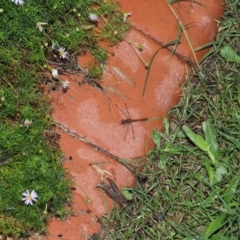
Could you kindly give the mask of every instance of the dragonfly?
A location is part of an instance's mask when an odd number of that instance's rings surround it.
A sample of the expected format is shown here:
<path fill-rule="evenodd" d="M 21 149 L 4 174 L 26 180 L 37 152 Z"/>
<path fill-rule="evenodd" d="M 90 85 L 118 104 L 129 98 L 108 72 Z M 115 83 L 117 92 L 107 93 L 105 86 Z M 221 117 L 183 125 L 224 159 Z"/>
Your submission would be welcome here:
<path fill-rule="evenodd" d="M 130 124 L 131 128 L 134 141 L 135 139 L 134 131 L 133 127 L 133 123 L 136 122 L 147 121 L 150 119 L 146 118 L 132 119 L 129 113 L 126 103 L 125 102 L 125 106 L 126 112 L 117 105 L 116 106 L 122 113 L 126 118 L 127 119 L 122 119 L 120 123 L 122 125 L 127 126 L 127 127 L 124 137 L 124 141 L 126 141 L 126 139 L 128 131 L 129 126 Z"/>

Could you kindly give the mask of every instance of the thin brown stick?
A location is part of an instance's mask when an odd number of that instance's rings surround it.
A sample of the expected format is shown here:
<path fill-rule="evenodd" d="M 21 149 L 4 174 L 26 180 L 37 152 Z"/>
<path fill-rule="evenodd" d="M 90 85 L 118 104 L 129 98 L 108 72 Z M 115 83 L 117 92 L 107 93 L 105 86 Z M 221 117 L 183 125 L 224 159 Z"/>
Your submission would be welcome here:
<path fill-rule="evenodd" d="M 68 128 L 63 125 L 59 123 L 56 123 L 56 126 L 64 132 L 68 134 L 79 141 L 86 143 L 87 145 L 91 147 L 97 151 L 98 151 L 115 160 L 124 166 L 131 172 L 136 176 L 136 170 L 128 163 L 123 160 L 125 159 L 122 159 L 115 155 L 111 153 L 107 150 L 91 142 L 84 137 L 79 135 L 79 134 L 74 133 L 68 129 Z"/>

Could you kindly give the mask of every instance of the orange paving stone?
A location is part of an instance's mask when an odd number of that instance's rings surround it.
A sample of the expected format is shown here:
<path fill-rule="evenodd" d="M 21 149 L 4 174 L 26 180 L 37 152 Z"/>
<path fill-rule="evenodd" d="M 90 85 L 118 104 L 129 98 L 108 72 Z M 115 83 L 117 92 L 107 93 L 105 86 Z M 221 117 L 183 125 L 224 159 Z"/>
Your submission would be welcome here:
<path fill-rule="evenodd" d="M 124 0 L 120 2 L 124 12 L 131 12 L 133 13 L 130 19 L 133 26 L 160 43 L 165 44 L 177 39 L 178 33 L 178 19 L 185 28 L 193 47 L 196 48 L 212 41 L 217 34 L 216 21 L 220 17 L 223 12 L 224 6 L 224 0 L 202 0 L 195 3 L 190 0 L 180 1 L 177 3 L 170 5 L 174 11 L 174 14 L 164 0 L 159 1 L 151 0 L 146 1 L 142 0 L 137 1 L 133 0 Z M 181 44 L 178 45 L 177 50 L 178 53 L 194 61 L 191 50 L 187 41 L 183 33 L 181 35 Z M 197 58 L 200 61 L 207 51 L 207 50 L 196 52 Z"/>
<path fill-rule="evenodd" d="M 82 76 L 64 75 L 60 77 L 70 80 L 70 87 L 65 93 L 58 91 L 52 93 L 54 111 L 53 116 L 58 127 L 58 131 L 61 136 L 60 145 L 66 159 L 73 159 L 64 161 L 63 165 L 75 180 L 76 186 L 73 192 L 73 200 L 72 207 L 75 214 L 66 220 L 52 219 L 48 225 L 49 232 L 47 238 L 51 240 L 60 239 L 68 240 L 73 239 L 86 239 L 99 231 L 100 225 L 97 220 L 104 214 L 111 210 L 116 204 L 102 189 L 96 188 L 102 181 L 108 184 L 107 177 L 113 181 L 118 188 L 135 186 L 135 178 L 129 169 L 118 162 L 122 159 L 130 159 L 143 156 L 154 147 L 151 135 L 153 128 L 161 129 L 163 117 L 167 115 L 168 111 L 178 102 L 181 92 L 181 83 L 185 81 L 186 77 L 190 70 L 188 59 L 194 62 L 194 57 L 187 41 L 183 34 L 181 40 L 173 55 L 171 49 L 162 48 L 163 45 L 176 39 L 178 34 L 177 17 L 185 27 L 194 49 L 213 40 L 217 32 L 217 25 L 214 19 L 219 19 L 223 11 L 223 0 L 198 0 L 201 5 L 188 1 L 183 1 L 170 5 L 177 15 L 176 19 L 166 1 L 147 0 L 120 0 L 123 12 L 131 12 L 129 19 L 133 26 L 131 30 L 127 35 L 125 40 L 115 47 L 108 47 L 109 52 L 114 52 L 114 56 L 110 55 L 104 70 L 103 79 L 100 83 L 105 92 L 86 84 L 80 87 L 78 83 L 82 81 Z M 142 97 L 147 71 L 143 63 L 149 64 L 154 54 L 158 51 L 151 68 L 145 93 Z M 131 125 L 123 125 L 119 123 L 129 118 L 134 119 L 147 118 L 147 121 L 135 122 Z M 83 66 L 89 56 L 79 56 L 79 63 Z M 197 59 L 199 62 L 207 50 L 196 52 Z M 144 46 L 142 52 L 134 50 L 133 44 Z"/>

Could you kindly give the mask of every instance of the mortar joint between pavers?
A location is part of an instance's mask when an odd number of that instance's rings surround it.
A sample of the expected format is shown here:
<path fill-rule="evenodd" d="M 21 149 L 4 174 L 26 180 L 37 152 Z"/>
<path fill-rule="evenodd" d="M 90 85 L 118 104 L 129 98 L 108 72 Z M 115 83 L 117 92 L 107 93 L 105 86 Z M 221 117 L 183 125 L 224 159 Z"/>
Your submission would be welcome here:
<path fill-rule="evenodd" d="M 166 49 L 172 53 L 174 55 L 182 62 L 188 64 L 189 66 L 193 68 L 196 64 L 189 58 L 183 55 L 177 51 L 177 48 L 173 53 L 173 49 L 169 47 L 164 47 L 165 43 L 164 43 L 161 41 L 157 39 L 151 35 L 146 33 L 140 28 L 139 28 L 133 24 L 131 24 L 131 26 L 145 36 L 149 38 L 161 46 L 161 48 Z"/>

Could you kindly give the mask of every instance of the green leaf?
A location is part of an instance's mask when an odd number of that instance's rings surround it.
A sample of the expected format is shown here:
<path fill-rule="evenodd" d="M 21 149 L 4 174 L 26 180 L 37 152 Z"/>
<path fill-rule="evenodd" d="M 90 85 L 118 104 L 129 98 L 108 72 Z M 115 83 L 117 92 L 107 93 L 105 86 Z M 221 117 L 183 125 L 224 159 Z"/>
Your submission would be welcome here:
<path fill-rule="evenodd" d="M 216 234 L 214 235 L 209 239 L 212 240 L 237 240 L 237 238 L 235 238 L 224 236 L 220 234 Z"/>
<path fill-rule="evenodd" d="M 205 166 L 207 170 L 209 178 L 210 185 L 212 186 L 214 183 L 214 175 L 213 168 L 212 168 L 210 163 L 208 159 L 205 159 Z"/>
<path fill-rule="evenodd" d="M 223 222 L 227 216 L 227 215 L 228 214 L 224 213 L 222 214 L 212 221 L 206 228 L 204 232 L 202 237 L 208 238 L 221 227 Z"/>
<path fill-rule="evenodd" d="M 175 146 L 177 147 L 173 146 L 168 146 L 163 149 L 160 150 L 163 152 L 171 153 L 176 154 L 182 154 L 183 149 L 182 148 L 181 146 Z"/>
<path fill-rule="evenodd" d="M 218 163 L 215 158 L 211 151 L 212 150 L 207 149 L 209 150 L 207 151 L 208 155 L 212 161 L 213 165 L 214 164 Z M 210 146 L 210 145 L 209 144 L 209 146 Z"/>
<path fill-rule="evenodd" d="M 209 145 L 209 150 L 212 154 L 213 158 L 214 156 L 213 162 L 216 162 L 216 160 L 218 157 L 218 144 L 216 139 L 216 135 L 214 130 L 210 122 L 210 120 L 208 120 L 204 122 L 203 121 L 202 126 L 205 138 Z"/>
<path fill-rule="evenodd" d="M 185 133 L 196 146 L 202 150 L 206 152 L 208 151 L 209 147 L 209 146 L 208 142 L 204 140 L 202 136 L 199 135 L 192 131 L 189 127 L 185 126 L 183 126 L 183 130 Z"/>
<path fill-rule="evenodd" d="M 196 48 L 194 48 L 195 53 L 197 51 L 203 50 L 203 49 L 211 47 L 214 43 L 215 42 L 211 42 L 204 44 Z"/>
<path fill-rule="evenodd" d="M 131 189 L 125 188 L 123 187 L 121 190 L 122 194 L 127 198 L 125 199 L 132 200 L 133 198 L 132 194 L 129 190 Z"/>
<path fill-rule="evenodd" d="M 239 179 L 233 179 L 233 180 L 229 182 L 223 195 L 225 196 L 223 198 L 226 203 L 226 204 L 230 204 L 235 194 L 236 194 L 237 188 L 239 184 Z"/>
<path fill-rule="evenodd" d="M 240 56 L 238 55 L 237 54 L 230 46 L 226 46 L 224 47 L 220 50 L 220 54 L 227 62 L 231 62 L 240 63 Z"/>
<path fill-rule="evenodd" d="M 220 163 L 222 164 L 219 164 L 217 168 L 215 173 L 215 177 L 218 182 L 222 182 L 221 181 L 223 177 L 223 174 L 224 176 L 227 172 L 227 169 L 224 163 Z"/>
<path fill-rule="evenodd" d="M 159 131 L 155 129 L 154 130 L 152 134 L 152 138 L 154 142 L 158 148 L 160 147 L 161 135 Z"/>
<path fill-rule="evenodd" d="M 163 120 L 165 133 L 168 137 L 169 133 L 170 125 L 168 120 L 165 116 Z"/>

